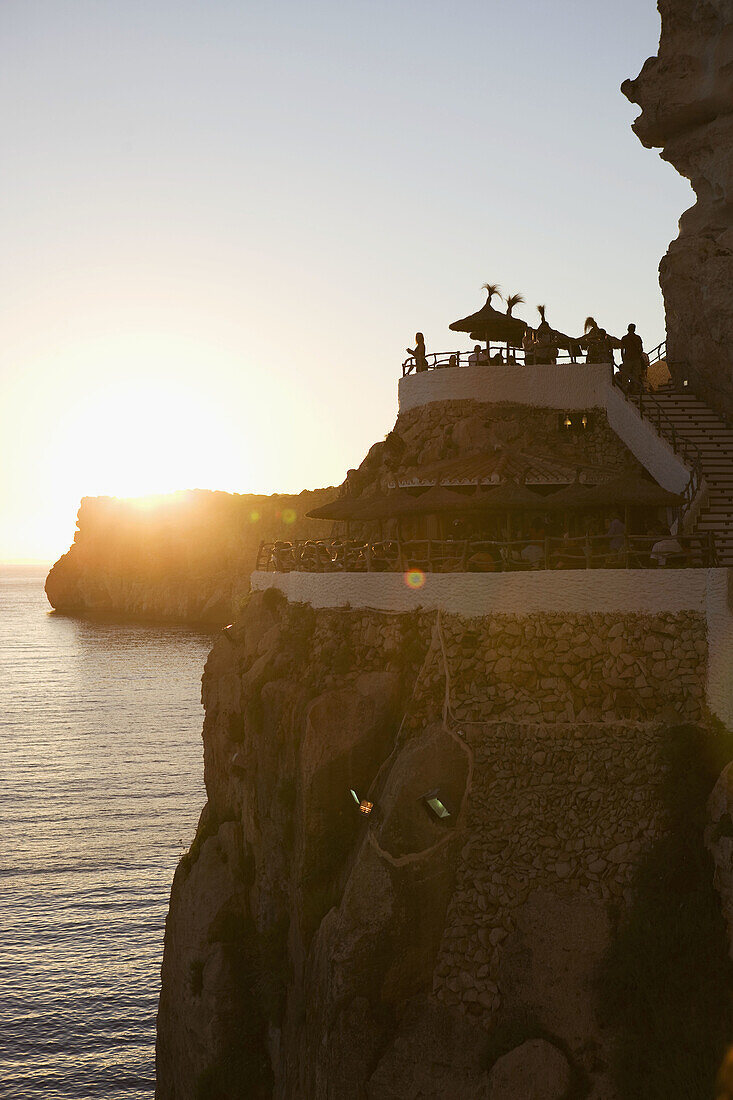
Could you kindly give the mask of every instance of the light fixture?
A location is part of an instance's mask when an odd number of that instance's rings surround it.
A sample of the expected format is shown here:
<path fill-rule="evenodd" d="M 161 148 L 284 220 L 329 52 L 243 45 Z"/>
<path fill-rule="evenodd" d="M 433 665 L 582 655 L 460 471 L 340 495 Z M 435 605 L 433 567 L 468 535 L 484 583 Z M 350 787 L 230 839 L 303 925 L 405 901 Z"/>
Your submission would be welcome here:
<path fill-rule="evenodd" d="M 365 799 L 360 799 L 356 792 L 352 789 L 350 789 L 351 795 L 360 812 L 367 817 L 371 813 L 374 807 L 374 803 Z"/>
<path fill-rule="evenodd" d="M 570 417 L 566 414 L 563 421 L 563 425 L 566 429 L 570 429 L 572 426 L 572 421 Z"/>
<path fill-rule="evenodd" d="M 589 420 L 587 414 L 584 413 L 581 419 L 581 424 L 584 430 L 588 427 Z"/>
<path fill-rule="evenodd" d="M 438 788 L 429 792 L 422 796 L 422 800 L 431 815 L 440 820 L 444 820 L 452 816 L 450 811 L 443 800 L 440 796 L 440 792 Z"/>

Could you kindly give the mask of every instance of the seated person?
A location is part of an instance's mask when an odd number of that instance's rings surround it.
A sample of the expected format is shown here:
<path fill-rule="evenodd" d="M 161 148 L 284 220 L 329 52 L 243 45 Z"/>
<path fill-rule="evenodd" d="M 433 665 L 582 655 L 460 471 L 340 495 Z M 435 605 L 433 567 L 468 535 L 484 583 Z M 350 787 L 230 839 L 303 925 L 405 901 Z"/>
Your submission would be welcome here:
<path fill-rule="evenodd" d="M 455 367 L 457 364 L 456 355 L 451 353 L 447 366 L 450 367 Z"/>
<path fill-rule="evenodd" d="M 615 511 L 605 532 L 605 536 L 609 541 L 609 549 L 617 554 L 624 548 L 626 528 L 620 511 Z"/>
<path fill-rule="evenodd" d="M 684 560 L 684 551 L 677 538 L 665 532 L 660 524 L 659 538 L 653 544 L 649 555 L 652 564 L 663 567 L 669 563 L 677 564 Z"/>
<path fill-rule="evenodd" d="M 492 358 L 491 356 L 490 363 L 498 365 L 504 363 L 503 354 L 502 350 L 500 349 Z"/>
<path fill-rule="evenodd" d="M 469 364 L 478 364 L 481 360 L 482 350 L 481 346 L 478 344 L 474 346 L 473 352 L 469 354 L 468 359 Z"/>
<path fill-rule="evenodd" d="M 554 568 L 563 569 L 582 568 L 586 567 L 586 555 L 584 546 L 579 539 L 572 539 L 568 531 L 563 534 L 561 546 L 551 554 Z"/>
<path fill-rule="evenodd" d="M 502 560 L 499 546 L 492 544 L 483 545 L 472 553 L 467 560 L 467 570 L 473 572 L 499 571 L 502 567 Z"/>
<path fill-rule="evenodd" d="M 521 561 L 526 563 L 533 568 L 539 568 L 541 563 L 544 559 L 544 539 L 545 533 L 541 526 L 535 525 L 531 525 L 529 533 L 530 541 L 522 550 L 520 554 Z"/>

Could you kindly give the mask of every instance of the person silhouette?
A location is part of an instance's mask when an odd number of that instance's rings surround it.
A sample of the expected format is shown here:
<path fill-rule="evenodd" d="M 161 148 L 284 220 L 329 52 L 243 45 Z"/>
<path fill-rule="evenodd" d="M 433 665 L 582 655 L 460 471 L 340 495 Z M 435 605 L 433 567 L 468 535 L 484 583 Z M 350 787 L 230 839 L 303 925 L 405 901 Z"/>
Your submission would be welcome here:
<path fill-rule="evenodd" d="M 643 379 L 644 359 L 643 342 L 636 332 L 636 325 L 632 323 L 628 325 L 627 334 L 621 339 L 621 352 L 624 374 L 630 383 L 640 386 Z"/>
<path fill-rule="evenodd" d="M 428 370 L 424 336 L 421 332 L 416 332 L 415 337 L 416 345 L 414 349 L 407 348 L 408 353 L 414 356 L 415 362 L 415 368 L 417 373 Z"/>

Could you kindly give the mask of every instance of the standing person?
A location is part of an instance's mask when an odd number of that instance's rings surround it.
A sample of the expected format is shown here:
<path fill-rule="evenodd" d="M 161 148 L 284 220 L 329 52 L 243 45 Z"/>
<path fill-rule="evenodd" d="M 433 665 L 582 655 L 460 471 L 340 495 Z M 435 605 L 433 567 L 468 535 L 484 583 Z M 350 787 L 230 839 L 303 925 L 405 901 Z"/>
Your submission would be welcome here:
<path fill-rule="evenodd" d="M 623 372 L 630 383 L 641 386 L 643 380 L 644 362 L 643 344 L 635 329 L 635 324 L 631 323 L 628 327 L 627 334 L 621 339 L 621 351 Z"/>
<path fill-rule="evenodd" d="M 609 548 L 612 552 L 617 553 L 623 549 L 625 541 L 626 527 L 620 510 L 615 510 L 609 523 L 604 536 L 609 540 Z"/>
<path fill-rule="evenodd" d="M 416 373 L 428 370 L 424 336 L 421 332 L 416 332 L 415 337 L 416 345 L 414 349 L 407 348 L 406 350 L 415 357 Z"/>

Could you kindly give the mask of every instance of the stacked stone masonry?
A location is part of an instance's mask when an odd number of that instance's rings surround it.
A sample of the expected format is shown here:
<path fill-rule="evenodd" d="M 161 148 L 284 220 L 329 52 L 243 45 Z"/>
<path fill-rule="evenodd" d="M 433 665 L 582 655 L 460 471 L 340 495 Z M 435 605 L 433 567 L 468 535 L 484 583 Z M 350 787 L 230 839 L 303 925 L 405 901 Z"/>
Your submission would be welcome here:
<path fill-rule="evenodd" d="M 414 1097 L 410 1028 L 466 1029 L 476 1043 L 523 1012 L 537 1008 L 545 1030 L 556 1034 L 573 1065 L 595 1074 L 589 1043 L 608 1063 L 609 1035 L 595 1020 L 592 984 L 601 958 L 632 901 L 632 879 L 640 862 L 666 830 L 664 746 L 672 725 L 702 723 L 707 658 L 705 617 L 701 612 L 493 615 L 472 618 L 440 611 L 386 612 L 293 604 L 271 591 L 253 594 L 242 618 L 215 646 L 205 672 L 205 770 L 209 804 L 188 864 L 176 874 L 167 936 L 159 1033 L 160 1097 L 180 1096 L 163 1083 L 197 1073 L 217 1049 L 215 1020 L 201 1019 L 201 1007 L 229 994 L 210 924 L 202 924 L 197 899 L 233 874 L 237 844 L 244 846 L 247 867 L 224 891 L 225 909 L 243 905 L 256 943 L 271 943 L 274 928 L 290 929 L 282 941 L 283 1007 L 267 1026 L 279 1037 L 268 1049 L 277 1095 L 347 1095 L 335 1083 L 366 1071 L 357 1058 L 358 1049 L 373 1050 L 369 1096 L 407 1059 L 402 1096 Z M 418 804 L 424 791 L 438 786 L 452 811 L 448 822 L 435 822 Z M 362 820 L 347 796 L 351 784 L 375 801 L 374 817 Z M 484 1085 L 488 1066 L 466 1072 L 466 1095 Z M 448 1041 L 440 1071 L 451 1079 L 456 1048 Z M 397 1014 L 387 1039 L 379 1038 L 383 1011 Z M 339 1018 L 351 1038 L 322 1038 Z M 583 1003 L 582 1022 L 565 1017 L 563 1006 Z M 201 994 L 190 989 L 191 967 L 205 982 Z M 588 926 L 590 944 L 578 953 L 576 940 Z M 214 877 L 215 851 L 227 856 Z M 553 973 L 554 992 L 540 984 Z"/>

